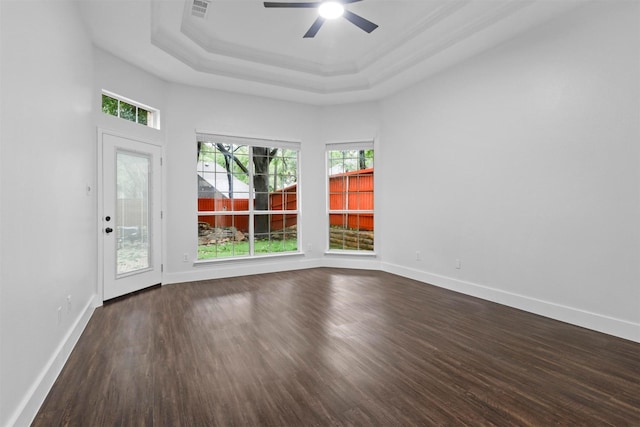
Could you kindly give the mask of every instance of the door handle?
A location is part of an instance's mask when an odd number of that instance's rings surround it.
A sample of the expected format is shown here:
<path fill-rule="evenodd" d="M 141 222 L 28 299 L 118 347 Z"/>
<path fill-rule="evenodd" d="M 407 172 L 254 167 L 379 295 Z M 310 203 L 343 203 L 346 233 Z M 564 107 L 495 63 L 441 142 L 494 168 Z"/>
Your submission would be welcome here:
<path fill-rule="evenodd" d="M 109 233 L 113 232 L 113 229 L 111 227 L 107 227 L 105 230 L 105 233 L 109 234 Z"/>

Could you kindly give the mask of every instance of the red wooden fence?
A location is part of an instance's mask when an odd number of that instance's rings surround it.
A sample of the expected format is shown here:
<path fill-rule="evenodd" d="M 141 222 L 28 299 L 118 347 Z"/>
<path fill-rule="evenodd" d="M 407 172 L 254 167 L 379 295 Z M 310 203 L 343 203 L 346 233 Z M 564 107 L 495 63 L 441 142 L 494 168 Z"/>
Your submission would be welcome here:
<path fill-rule="evenodd" d="M 236 215 L 202 215 L 198 216 L 198 222 L 207 222 L 210 226 L 218 228 L 234 227 L 243 232 L 248 232 L 249 228 L 249 215 L 245 214 L 238 214 Z M 198 211 L 247 211 L 249 207 L 249 199 L 228 199 L 218 198 L 214 199 L 198 198 Z"/>
<path fill-rule="evenodd" d="M 333 175 L 329 179 L 329 204 L 330 210 L 373 210 L 374 206 L 374 168 L 360 170 Z M 373 231 L 373 213 L 360 213 L 358 214 L 330 214 L 330 224 L 334 226 L 347 227 L 352 229 Z"/>
<path fill-rule="evenodd" d="M 373 184 L 374 180 L 374 169 L 370 168 L 357 171 L 333 175 L 329 178 L 329 198 L 330 210 L 373 210 L 374 196 Z M 198 211 L 211 211 L 220 212 L 247 211 L 249 207 L 249 199 L 230 199 L 222 198 L 212 199 L 198 198 Z M 347 227 L 352 229 L 373 231 L 373 214 L 369 213 L 350 214 L 330 214 L 330 224 L 334 226 Z M 246 213 L 235 215 L 198 215 L 198 221 L 207 223 L 213 227 L 235 227 L 242 232 L 248 232 L 249 226 L 249 217 Z M 297 183 L 281 190 L 269 194 L 269 205 L 271 210 L 297 210 Z M 297 224 L 297 214 L 271 214 L 271 230 L 280 230 Z"/>
<path fill-rule="evenodd" d="M 293 185 L 272 193 L 270 195 L 269 205 L 271 210 L 297 210 L 297 184 Z M 271 219 L 271 230 L 280 230 L 297 225 L 297 214 L 284 214 L 280 215 L 276 214 L 272 214 Z"/>

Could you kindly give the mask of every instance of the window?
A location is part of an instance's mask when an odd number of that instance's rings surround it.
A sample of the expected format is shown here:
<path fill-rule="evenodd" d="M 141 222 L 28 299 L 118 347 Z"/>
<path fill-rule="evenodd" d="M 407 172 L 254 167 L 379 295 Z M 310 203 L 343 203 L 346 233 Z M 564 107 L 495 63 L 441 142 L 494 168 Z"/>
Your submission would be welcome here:
<path fill-rule="evenodd" d="M 372 142 L 362 142 L 364 143 L 328 144 L 327 149 L 328 181 L 329 251 L 359 251 L 372 253 L 374 249 L 374 153 Z"/>
<path fill-rule="evenodd" d="M 102 96 L 102 109 L 103 113 L 107 114 L 150 127 L 159 129 L 159 111 L 111 93 L 103 91 Z"/>
<path fill-rule="evenodd" d="M 294 142 L 276 141 L 197 133 L 198 150 L 197 163 L 198 197 L 198 260 L 210 260 L 298 252 L 299 247 L 297 225 L 299 220 L 298 199 L 298 166 L 299 144 Z"/>

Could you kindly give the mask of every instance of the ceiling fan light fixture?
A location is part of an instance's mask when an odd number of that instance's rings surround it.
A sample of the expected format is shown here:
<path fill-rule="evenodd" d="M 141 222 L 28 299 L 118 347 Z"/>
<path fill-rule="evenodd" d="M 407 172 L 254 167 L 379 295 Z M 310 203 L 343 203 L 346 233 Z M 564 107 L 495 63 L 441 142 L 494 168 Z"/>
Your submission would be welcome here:
<path fill-rule="evenodd" d="M 355 13 L 345 9 L 344 5 L 360 2 L 365 0 L 324 0 L 322 1 L 294 2 L 274 2 L 268 1 L 264 2 L 264 8 L 317 8 L 319 15 L 302 38 L 311 38 L 315 37 L 325 21 L 343 16 L 348 21 L 367 33 L 371 33 L 379 26 Z"/>
<path fill-rule="evenodd" d="M 326 19 L 335 19 L 343 15 L 344 11 L 344 6 L 340 2 L 334 1 L 324 1 L 318 8 L 318 12 L 320 16 Z"/>

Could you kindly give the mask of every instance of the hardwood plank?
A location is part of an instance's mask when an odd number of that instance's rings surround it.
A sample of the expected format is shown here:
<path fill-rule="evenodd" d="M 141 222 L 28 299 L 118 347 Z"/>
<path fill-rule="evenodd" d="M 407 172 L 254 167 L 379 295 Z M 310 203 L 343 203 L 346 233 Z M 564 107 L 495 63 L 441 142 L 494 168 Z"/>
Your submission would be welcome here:
<path fill-rule="evenodd" d="M 97 309 L 34 421 L 33 426 L 231 426 L 493 425 L 500 426 L 581 425 L 640 426 L 640 345 L 510 308 L 382 272 L 324 268 L 178 284 L 147 290 L 113 302 Z"/>

